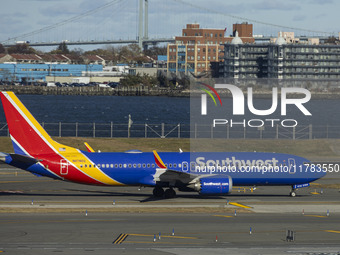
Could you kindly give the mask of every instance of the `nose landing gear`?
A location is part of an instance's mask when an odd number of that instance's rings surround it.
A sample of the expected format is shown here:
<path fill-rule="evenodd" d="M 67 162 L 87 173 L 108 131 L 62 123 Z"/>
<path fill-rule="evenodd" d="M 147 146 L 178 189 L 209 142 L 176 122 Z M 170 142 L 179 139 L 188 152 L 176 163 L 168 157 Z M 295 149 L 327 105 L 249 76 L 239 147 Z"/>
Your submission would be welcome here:
<path fill-rule="evenodd" d="M 291 197 L 295 197 L 296 195 L 296 189 L 295 189 L 292 187 L 290 194 Z"/>

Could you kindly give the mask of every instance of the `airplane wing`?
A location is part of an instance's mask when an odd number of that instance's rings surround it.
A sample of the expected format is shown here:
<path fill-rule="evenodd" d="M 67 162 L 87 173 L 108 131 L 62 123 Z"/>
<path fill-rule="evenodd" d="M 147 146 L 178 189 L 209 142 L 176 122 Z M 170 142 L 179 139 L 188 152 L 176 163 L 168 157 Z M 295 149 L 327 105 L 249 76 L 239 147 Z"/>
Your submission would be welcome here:
<path fill-rule="evenodd" d="M 168 182 L 173 184 L 180 183 L 186 185 L 193 183 L 194 183 L 199 179 L 203 177 L 212 176 L 213 176 L 213 174 L 201 175 L 194 174 L 168 169 L 156 151 L 154 150 L 153 152 L 155 160 L 156 163 L 158 167 L 154 176 L 154 181 L 157 182 Z"/>

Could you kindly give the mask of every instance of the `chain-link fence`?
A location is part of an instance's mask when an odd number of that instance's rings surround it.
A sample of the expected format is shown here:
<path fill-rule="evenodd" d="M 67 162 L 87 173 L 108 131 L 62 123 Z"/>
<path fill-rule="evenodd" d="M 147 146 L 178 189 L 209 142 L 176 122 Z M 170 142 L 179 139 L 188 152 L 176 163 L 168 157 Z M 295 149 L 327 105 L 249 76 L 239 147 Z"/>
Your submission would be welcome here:
<path fill-rule="evenodd" d="M 188 124 L 167 124 L 163 123 L 157 124 L 132 124 L 130 128 L 127 124 L 117 124 L 112 122 L 108 123 L 65 123 L 60 122 L 56 123 L 40 123 L 43 127 L 51 136 L 64 137 L 106 137 L 110 138 L 117 137 L 148 138 L 210 138 L 233 139 L 340 139 L 340 126 L 317 126 L 313 125 L 290 127 L 283 127 L 279 125 L 274 126 L 250 127 L 244 127 L 240 126 L 234 127 L 227 125 L 213 127 L 196 124 L 192 127 Z M 0 123 L 0 136 L 9 136 L 7 123 Z"/>

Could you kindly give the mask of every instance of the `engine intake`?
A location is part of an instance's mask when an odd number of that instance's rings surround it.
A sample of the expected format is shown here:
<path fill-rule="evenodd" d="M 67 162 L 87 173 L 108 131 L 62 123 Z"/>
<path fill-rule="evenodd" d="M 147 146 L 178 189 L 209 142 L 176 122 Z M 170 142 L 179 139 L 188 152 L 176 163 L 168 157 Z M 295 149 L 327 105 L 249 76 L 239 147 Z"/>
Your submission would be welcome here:
<path fill-rule="evenodd" d="M 199 192 L 199 194 L 207 195 L 212 194 L 227 194 L 231 192 L 232 188 L 232 179 L 230 176 L 226 176 L 220 177 L 221 176 L 217 176 L 215 177 L 206 177 L 202 178 L 197 182 L 195 183 L 194 188 L 195 190 Z"/>

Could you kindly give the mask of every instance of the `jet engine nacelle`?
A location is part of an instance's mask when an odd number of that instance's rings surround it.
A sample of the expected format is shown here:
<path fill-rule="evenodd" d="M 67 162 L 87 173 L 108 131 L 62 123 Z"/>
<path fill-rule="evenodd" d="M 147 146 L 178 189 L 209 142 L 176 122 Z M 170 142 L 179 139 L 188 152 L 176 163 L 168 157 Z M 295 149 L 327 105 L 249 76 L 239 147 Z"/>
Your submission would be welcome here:
<path fill-rule="evenodd" d="M 215 176 L 211 177 L 204 177 L 200 179 L 195 183 L 194 188 L 195 190 L 199 192 L 199 194 L 205 195 L 214 194 L 227 194 L 231 192 L 232 188 L 232 178 L 229 176 L 222 176 L 224 177 L 218 176 Z"/>

